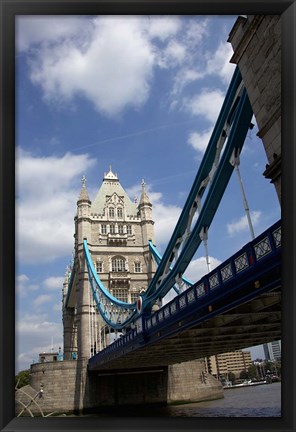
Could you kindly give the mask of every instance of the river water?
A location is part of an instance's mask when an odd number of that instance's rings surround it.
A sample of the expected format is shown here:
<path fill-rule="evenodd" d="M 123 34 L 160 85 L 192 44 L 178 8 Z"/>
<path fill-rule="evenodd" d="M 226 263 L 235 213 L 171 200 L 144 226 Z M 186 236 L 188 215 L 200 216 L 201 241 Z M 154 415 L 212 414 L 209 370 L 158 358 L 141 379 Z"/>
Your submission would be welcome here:
<path fill-rule="evenodd" d="M 281 382 L 269 384 L 229 389 L 224 390 L 224 398 L 212 401 L 178 405 L 152 409 L 138 408 L 132 411 L 126 409 L 122 410 L 113 410 L 112 417 L 116 416 L 135 417 L 281 417 Z M 109 416 L 110 414 L 101 412 L 94 416 Z"/>

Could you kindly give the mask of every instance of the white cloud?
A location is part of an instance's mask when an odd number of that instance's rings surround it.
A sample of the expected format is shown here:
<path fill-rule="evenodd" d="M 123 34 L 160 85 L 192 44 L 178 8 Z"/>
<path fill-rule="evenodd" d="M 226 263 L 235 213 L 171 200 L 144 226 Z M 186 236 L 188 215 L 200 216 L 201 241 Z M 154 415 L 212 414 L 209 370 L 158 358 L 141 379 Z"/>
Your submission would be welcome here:
<path fill-rule="evenodd" d="M 224 94 L 220 89 L 213 90 L 203 89 L 200 94 L 195 95 L 190 99 L 188 98 L 183 100 L 183 108 L 188 111 L 193 115 L 197 115 L 201 116 L 205 118 L 212 123 L 216 121 L 222 106 L 224 98 Z"/>
<path fill-rule="evenodd" d="M 50 291 L 52 291 L 61 290 L 65 278 L 63 277 L 59 277 L 51 276 L 43 281 L 43 284 L 46 289 Z"/>
<path fill-rule="evenodd" d="M 17 18 L 17 41 L 19 50 L 27 50 L 29 58 L 30 77 L 33 83 L 41 88 L 46 102 L 54 104 L 54 108 L 75 103 L 75 97 L 82 97 L 90 101 L 99 113 L 112 117 L 120 115 L 127 107 L 137 109 L 148 100 L 156 67 L 174 69 L 171 95 L 176 96 L 191 82 L 209 75 L 215 75 L 221 78 L 224 83 L 228 81 L 234 66 L 229 64 L 231 45 L 221 42 L 214 53 L 205 53 L 200 48 L 203 39 L 209 36 L 208 24 L 210 19 L 203 17 L 141 16 L 55 17 L 30 16 Z M 189 101 L 189 111 L 200 114 L 197 99 Z M 208 107 L 205 116 L 213 119 L 213 110 Z M 210 104 L 213 109 L 217 102 L 217 94 L 211 94 L 216 97 Z M 172 105 L 179 105 L 176 100 Z"/>
<path fill-rule="evenodd" d="M 164 64 L 173 66 L 177 64 L 181 64 L 184 60 L 186 55 L 186 47 L 180 43 L 175 40 L 171 40 L 167 46 L 164 51 Z"/>
<path fill-rule="evenodd" d="M 27 277 L 25 274 L 23 274 L 21 275 L 16 276 L 16 278 L 17 282 L 21 283 L 29 281 L 28 275 Z"/>
<path fill-rule="evenodd" d="M 191 261 L 186 270 L 184 274 L 184 276 L 192 282 L 194 283 L 201 279 L 204 275 L 208 273 L 208 269 L 206 261 L 206 257 L 201 257 Z M 221 265 L 221 261 L 213 257 L 209 257 L 210 261 L 210 266 L 211 270 L 215 269 L 220 263 Z"/>
<path fill-rule="evenodd" d="M 206 68 L 206 74 L 213 74 L 219 76 L 225 84 L 229 83 L 233 74 L 235 67 L 235 65 L 229 62 L 233 52 L 232 48 L 230 43 L 221 42 L 218 47 L 215 53 L 207 53 L 208 58 Z"/>
<path fill-rule="evenodd" d="M 247 217 L 246 215 L 237 220 L 229 224 L 227 224 L 227 230 L 228 234 L 232 237 L 241 232 L 247 231 L 249 228 Z M 252 225 L 255 226 L 259 223 L 261 215 L 261 211 L 252 211 L 250 214 Z"/>
<path fill-rule="evenodd" d="M 65 39 L 78 34 L 84 33 L 88 24 L 87 20 L 81 17 L 69 16 L 58 16 L 18 16 L 16 19 L 16 35 L 17 49 L 20 51 L 26 51 L 33 45 L 41 43 L 50 43 Z"/>
<path fill-rule="evenodd" d="M 39 289 L 39 285 L 35 284 L 29 283 L 30 280 L 28 276 L 24 274 L 22 274 L 16 276 L 16 291 L 20 297 L 20 298 L 24 298 L 27 297 L 28 293 L 31 292 L 36 291 Z"/>
<path fill-rule="evenodd" d="M 151 38 L 157 38 L 163 41 L 174 35 L 180 30 L 181 26 L 181 20 L 177 17 L 159 16 L 156 16 L 149 18 L 148 31 Z"/>
<path fill-rule="evenodd" d="M 22 298 L 25 298 L 27 295 L 28 287 L 27 289 L 27 284 L 29 280 L 28 276 L 24 274 L 20 275 L 17 275 L 16 278 L 16 291 L 18 295 Z"/>
<path fill-rule="evenodd" d="M 62 321 L 60 323 L 49 321 L 46 314 L 38 315 L 28 314 L 16 321 L 16 343 L 17 365 L 17 370 L 27 369 L 32 362 L 38 360 L 39 353 L 46 352 L 51 352 L 51 344 L 53 341 L 54 349 L 56 352 L 59 346 L 62 346 Z"/>
<path fill-rule="evenodd" d="M 49 295 L 43 294 L 41 295 L 40 295 L 33 301 L 33 305 L 36 307 L 38 307 L 44 304 L 49 303 L 52 299 L 53 298 Z"/>
<path fill-rule="evenodd" d="M 186 86 L 187 86 L 193 82 L 204 77 L 204 74 L 190 67 L 185 67 L 187 68 L 181 68 L 176 74 L 174 79 L 173 86 L 171 93 L 172 98 L 173 97 L 177 97 L 177 99 Z M 175 104 L 177 104 L 178 103 L 176 99 Z"/>
<path fill-rule="evenodd" d="M 207 147 L 212 133 L 212 129 L 211 129 L 200 132 L 202 133 L 197 132 L 193 132 L 190 134 L 187 142 L 197 151 L 199 155 L 203 155 Z"/>
<path fill-rule="evenodd" d="M 198 20 L 190 20 L 186 29 L 185 36 L 186 42 L 190 45 L 193 50 L 195 50 L 197 45 L 200 45 L 203 39 L 207 36 L 209 31 L 208 28 L 209 21 L 206 17 Z"/>
<path fill-rule="evenodd" d="M 161 202 L 157 201 L 153 203 L 153 215 L 155 223 L 155 239 L 158 247 L 160 246 L 164 246 L 166 247 L 171 237 L 181 213 L 181 208 L 177 206 L 171 205 L 166 205 Z"/>
<path fill-rule="evenodd" d="M 93 20 L 94 27 L 87 45 L 82 47 L 77 43 L 77 39 L 67 40 L 57 45 L 43 48 L 32 64 L 31 78 L 33 82 L 41 87 L 47 101 L 70 101 L 76 96 L 83 96 L 93 103 L 97 111 L 112 116 L 119 114 L 126 106 L 139 107 L 146 101 L 149 95 L 150 83 L 155 63 L 154 50 L 148 38 L 144 35 L 142 23 L 137 17 L 126 18 L 118 16 L 110 16 Z"/>
<path fill-rule="evenodd" d="M 51 261 L 59 257 L 68 255 L 73 247 L 73 216 L 76 210 L 75 204 L 78 198 L 79 191 L 73 185 L 74 180 L 95 164 L 95 160 L 86 155 L 73 155 L 68 153 L 63 156 L 37 157 L 21 150 L 17 152 L 16 167 L 17 192 L 16 213 L 17 252 L 20 259 L 25 263 L 44 262 Z"/>

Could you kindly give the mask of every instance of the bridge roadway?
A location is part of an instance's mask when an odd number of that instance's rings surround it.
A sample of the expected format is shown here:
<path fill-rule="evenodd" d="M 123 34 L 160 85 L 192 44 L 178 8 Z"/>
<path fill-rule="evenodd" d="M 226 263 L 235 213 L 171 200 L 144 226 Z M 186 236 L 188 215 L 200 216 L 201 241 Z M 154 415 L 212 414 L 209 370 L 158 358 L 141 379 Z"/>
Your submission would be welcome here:
<path fill-rule="evenodd" d="M 211 272 L 149 317 L 139 316 L 135 327 L 108 347 L 89 359 L 88 366 L 89 371 L 99 371 L 103 373 L 160 367 L 253 346 L 281 338 L 281 226 L 279 221 Z"/>

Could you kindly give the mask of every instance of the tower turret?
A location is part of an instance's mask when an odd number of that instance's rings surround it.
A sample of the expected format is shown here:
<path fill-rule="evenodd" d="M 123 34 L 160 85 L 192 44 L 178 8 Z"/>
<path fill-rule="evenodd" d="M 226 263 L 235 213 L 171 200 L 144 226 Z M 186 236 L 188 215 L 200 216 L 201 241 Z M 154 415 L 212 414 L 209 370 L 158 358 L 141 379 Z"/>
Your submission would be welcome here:
<path fill-rule="evenodd" d="M 139 211 L 141 220 L 142 233 L 143 239 L 143 244 L 147 246 L 150 239 L 154 243 L 154 230 L 153 228 L 154 222 L 152 218 L 152 205 L 146 191 L 145 185 L 146 186 L 144 179 L 143 179 L 141 184 L 142 186 L 142 194 L 141 192 L 140 202 L 138 206 Z"/>
<path fill-rule="evenodd" d="M 86 238 L 89 242 L 91 239 L 91 220 L 90 216 L 91 202 L 86 187 L 86 179 L 83 175 L 82 182 L 82 186 L 77 203 L 77 214 L 75 218 L 75 247 L 77 259 L 77 268 L 78 276 L 77 281 L 78 285 L 77 296 L 76 316 L 77 322 L 77 335 L 78 357 L 80 359 L 89 358 L 91 353 L 89 320 L 90 312 L 92 305 L 88 280 L 87 266 L 86 265 L 83 248 L 83 240 Z"/>
<path fill-rule="evenodd" d="M 152 205 L 146 191 L 145 182 L 143 178 L 141 185 L 142 185 L 142 190 L 140 200 L 140 202 L 138 206 L 141 222 L 142 239 L 144 250 L 144 256 L 147 268 L 148 274 L 148 281 L 150 282 L 155 272 L 155 263 L 152 257 L 149 247 L 149 241 L 153 241 L 151 242 L 154 243 L 154 222 L 152 216 Z"/>

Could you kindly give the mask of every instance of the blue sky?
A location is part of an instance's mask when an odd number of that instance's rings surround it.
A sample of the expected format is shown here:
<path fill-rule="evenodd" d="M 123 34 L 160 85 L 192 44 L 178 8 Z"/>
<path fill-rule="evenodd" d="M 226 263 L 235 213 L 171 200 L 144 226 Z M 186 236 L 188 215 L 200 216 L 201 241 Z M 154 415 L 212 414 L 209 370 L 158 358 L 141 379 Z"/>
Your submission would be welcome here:
<path fill-rule="evenodd" d="M 73 249 L 74 217 L 83 174 L 86 176 L 89 195 L 93 199 L 110 164 L 132 199 L 140 194 L 141 180 L 145 179 L 149 196 L 153 204 L 156 244 L 160 254 L 164 251 L 186 199 L 197 171 L 224 98 L 234 67 L 229 61 L 232 54 L 231 45 L 226 41 L 237 16 L 150 16 L 118 17 L 104 16 L 42 17 L 18 16 L 16 26 L 16 185 L 16 370 L 28 368 L 41 352 L 62 347 L 61 290 L 66 268 L 71 259 Z M 249 131 L 241 156 L 240 168 L 256 235 L 280 218 L 280 208 L 274 188 L 262 175 L 267 161 L 261 140 L 256 135 L 258 130 L 256 126 Z M 208 246 L 213 268 L 237 250 L 250 239 L 237 179 L 233 175 L 209 232 Z M 206 272 L 205 253 L 201 246 L 187 272 L 187 277 L 195 281 Z M 263 350 L 256 348 L 253 355 L 263 358 Z"/>

